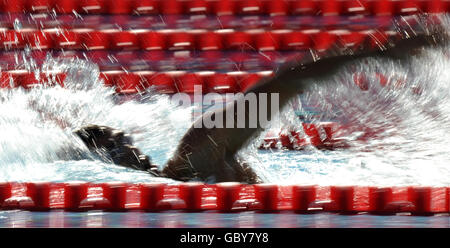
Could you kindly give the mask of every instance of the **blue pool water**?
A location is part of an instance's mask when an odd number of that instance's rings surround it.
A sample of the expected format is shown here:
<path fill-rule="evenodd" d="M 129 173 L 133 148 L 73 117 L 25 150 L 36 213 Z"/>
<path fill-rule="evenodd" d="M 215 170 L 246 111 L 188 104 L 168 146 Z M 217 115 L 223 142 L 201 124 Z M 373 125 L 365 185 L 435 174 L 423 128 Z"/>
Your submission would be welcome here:
<path fill-rule="evenodd" d="M 450 218 L 446 216 L 377 216 L 364 214 L 360 215 L 314 214 L 308 215 L 289 213 L 257 213 L 253 212 L 229 213 L 206 212 L 202 213 L 187 213 L 172 211 L 160 213 L 149 213 L 135 212 L 117 213 L 94 211 L 80 213 L 66 212 L 37 212 L 15 211 L 1 211 L 0 216 L 0 227 L 19 228 L 32 227 L 43 228 L 54 227 L 59 228 L 63 227 L 82 228 L 86 227 L 99 228 L 121 228 L 125 227 L 138 228 L 450 228 Z"/>

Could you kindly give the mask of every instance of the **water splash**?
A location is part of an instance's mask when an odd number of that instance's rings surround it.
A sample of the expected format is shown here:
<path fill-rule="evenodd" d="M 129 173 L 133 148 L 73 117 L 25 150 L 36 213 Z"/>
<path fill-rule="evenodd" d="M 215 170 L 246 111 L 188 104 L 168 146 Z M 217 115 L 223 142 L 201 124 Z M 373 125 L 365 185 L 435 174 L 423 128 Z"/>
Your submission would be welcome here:
<path fill-rule="evenodd" d="M 311 115 L 306 117 L 309 121 L 316 122 L 327 120 L 339 121 L 344 127 L 337 135 L 351 145 L 349 149 L 332 151 L 318 151 L 312 147 L 302 152 L 283 151 L 279 153 L 268 152 L 257 154 L 250 152 L 251 158 L 258 161 L 268 181 L 279 183 L 290 183 L 332 185 L 381 185 L 385 186 L 404 185 L 427 185 L 446 186 L 450 185 L 449 149 L 450 117 L 450 74 L 448 70 L 450 63 L 448 54 L 449 45 L 440 48 L 428 49 L 419 54 L 402 61 L 377 58 L 364 59 L 351 64 L 328 80 L 328 84 L 314 87 L 303 96 L 303 103 L 316 109 L 321 115 L 317 116 Z M 365 75 L 368 88 L 365 92 L 355 84 L 355 75 Z M 286 121 L 286 127 L 292 127 L 291 121 Z M 293 115 L 284 111 L 283 115 Z M 379 78 L 382 74 L 386 78 Z"/>
<path fill-rule="evenodd" d="M 419 56 L 410 58 L 402 63 L 384 59 L 367 59 L 350 65 L 329 80 L 330 84 L 314 88 L 303 96 L 304 103 L 313 106 L 322 114 L 318 117 L 306 116 L 313 121 L 336 119 L 344 124 L 345 128 L 340 135 L 351 145 L 348 150 L 320 151 L 311 146 L 304 151 L 257 151 L 262 135 L 239 154 L 250 162 L 257 172 L 266 182 L 332 185 L 450 185 L 448 142 L 450 127 L 450 96 L 448 46 L 437 49 L 429 49 Z M 184 109 L 172 105 L 168 96 L 148 94 L 122 103 L 114 94 L 114 89 L 105 87 L 98 79 L 99 69 L 95 64 L 77 59 L 59 59 L 48 56 L 42 67 L 37 66 L 26 53 L 19 54 L 25 62 L 19 67 L 37 72 L 46 71 L 56 71 L 68 73 L 64 88 L 42 86 L 26 91 L 20 88 L 0 91 L 0 181 L 30 181 L 34 180 L 57 181 L 81 180 L 88 181 L 110 181 L 117 180 L 133 182 L 168 180 L 152 178 L 148 174 L 114 165 L 92 155 L 72 133 L 74 129 L 89 124 L 105 125 L 121 129 L 130 134 L 139 148 L 153 158 L 154 162 L 162 166 L 173 153 L 179 140 L 190 125 L 192 108 Z M 285 126 L 301 126 L 291 106 L 280 115 Z M 362 72 L 367 76 L 369 87 L 367 91 L 363 91 L 353 83 L 354 71 Z M 383 74 L 391 86 L 381 87 L 377 73 Z"/>

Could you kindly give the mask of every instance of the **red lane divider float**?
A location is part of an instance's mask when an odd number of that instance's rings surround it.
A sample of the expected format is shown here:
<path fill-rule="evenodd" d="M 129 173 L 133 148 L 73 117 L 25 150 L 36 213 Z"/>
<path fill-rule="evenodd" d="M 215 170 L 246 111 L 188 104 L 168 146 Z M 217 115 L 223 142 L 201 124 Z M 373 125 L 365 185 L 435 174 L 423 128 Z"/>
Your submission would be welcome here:
<path fill-rule="evenodd" d="M 263 14 L 275 16 L 292 15 L 321 15 L 325 16 L 336 15 L 350 15 L 359 14 L 382 15 L 394 15 L 414 13 L 419 12 L 427 12 L 438 13 L 447 11 L 449 4 L 447 0 L 362 0 L 360 1 L 354 0 L 240 0 L 128 0 L 41 0 L 37 1 L 33 0 L 4 0 L 0 6 L 0 10 L 4 12 L 17 13 L 25 12 L 40 13 L 45 13 L 53 10 L 59 14 L 67 14 L 75 11 L 81 14 L 103 14 L 120 15 L 137 14 L 141 15 L 150 14 L 160 14 L 167 15 L 182 14 L 197 15 L 212 14 L 221 16 L 226 15 L 263 15 Z"/>
<path fill-rule="evenodd" d="M 292 30 L 277 30 L 267 31 L 260 29 L 238 31 L 231 29 L 225 29 L 213 31 L 201 30 L 156 30 L 142 29 L 126 31 L 113 29 L 102 30 L 87 29 L 45 29 L 41 30 L 31 29 L 24 29 L 20 31 L 12 30 L 5 30 L 0 33 L 0 47 L 6 50 L 21 49 L 28 47 L 39 50 L 54 49 L 95 51 L 100 50 L 137 50 L 156 51 L 160 50 L 177 51 L 186 50 L 209 51 L 235 50 L 270 51 L 303 50 L 311 48 L 320 50 L 325 49 L 338 42 L 342 42 L 347 45 L 358 46 L 368 43 L 382 45 L 390 40 L 400 38 L 398 33 L 386 30 L 370 30 L 356 31 L 342 30 L 322 31 L 314 29 L 300 31 Z M 415 25 L 411 21 L 410 25 Z"/>
<path fill-rule="evenodd" d="M 179 210 L 190 211 L 218 211 L 222 212 L 255 211 L 269 212 L 280 211 L 293 211 L 299 213 L 331 212 L 345 214 L 369 213 L 374 214 L 402 214 L 423 215 L 446 214 L 450 213 L 450 187 L 433 187 L 415 186 L 393 187 L 348 186 L 284 185 L 264 184 L 248 185 L 236 183 L 222 183 L 210 185 L 196 182 L 179 184 L 151 183 L 133 184 L 120 182 L 102 183 L 73 182 L 59 183 L 51 183 L 41 182 L 33 183 L 1 182 L 0 187 L 0 209 L 20 209 L 34 211 L 47 211 L 57 209 L 72 211 L 102 210 L 107 211 L 130 211 L 134 210 L 149 211 Z"/>

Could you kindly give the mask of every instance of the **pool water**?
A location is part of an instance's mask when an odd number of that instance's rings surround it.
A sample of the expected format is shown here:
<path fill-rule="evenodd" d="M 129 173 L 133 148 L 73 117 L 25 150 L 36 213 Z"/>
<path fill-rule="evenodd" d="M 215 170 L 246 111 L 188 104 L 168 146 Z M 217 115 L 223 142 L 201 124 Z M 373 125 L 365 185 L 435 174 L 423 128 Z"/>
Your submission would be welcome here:
<path fill-rule="evenodd" d="M 274 213 L 243 212 L 239 213 L 225 213 L 211 212 L 189 213 L 174 211 L 155 213 L 134 212 L 118 213 L 110 212 L 92 211 L 79 213 L 58 211 L 46 212 L 6 211 L 0 211 L 0 227 L 21 228 L 29 227 L 44 228 L 52 227 L 79 228 L 89 227 L 96 228 L 121 228 L 125 227 L 134 228 L 450 228 L 449 216 L 379 216 L 363 214 L 359 215 L 314 214 Z"/>

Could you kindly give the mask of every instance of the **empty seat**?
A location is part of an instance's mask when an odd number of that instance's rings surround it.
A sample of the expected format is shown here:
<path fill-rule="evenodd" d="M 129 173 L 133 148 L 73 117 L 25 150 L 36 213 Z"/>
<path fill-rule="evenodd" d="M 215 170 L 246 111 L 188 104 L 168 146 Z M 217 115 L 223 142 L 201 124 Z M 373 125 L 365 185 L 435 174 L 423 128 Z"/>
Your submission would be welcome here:
<path fill-rule="evenodd" d="M 162 14 L 171 15 L 179 15 L 184 13 L 184 7 L 183 5 L 184 1 L 178 0 L 164 0 L 159 2 L 160 6 L 160 10 Z"/>
<path fill-rule="evenodd" d="M 209 76 L 207 80 L 207 92 L 213 92 L 221 94 L 229 93 L 233 93 L 237 92 L 237 90 L 235 78 L 228 74 L 224 73 L 216 73 L 214 74 Z"/>
<path fill-rule="evenodd" d="M 288 2 L 287 0 L 266 0 L 268 1 L 264 1 L 265 5 L 264 10 L 271 16 L 283 16 L 287 15 L 289 11 L 289 7 Z"/>
<path fill-rule="evenodd" d="M 342 13 L 344 14 L 351 15 L 355 15 L 368 14 L 369 10 L 368 0 L 344 0 L 342 3 Z"/>
<path fill-rule="evenodd" d="M 8 50 L 13 49 L 23 48 L 25 45 L 24 33 L 20 32 L 17 32 L 13 30 L 8 30 L 0 32 L 0 40 L 1 48 L 4 49 Z"/>
<path fill-rule="evenodd" d="M 224 35 L 225 44 L 224 44 L 227 49 L 248 50 L 253 49 L 254 47 L 253 41 L 251 35 L 247 32 L 238 31 L 235 31 L 222 34 L 223 35 Z"/>
<path fill-rule="evenodd" d="M 158 10 L 160 0 L 134 0 L 133 3 L 132 7 L 134 12 L 138 14 L 155 14 L 159 13 L 159 8 Z"/>
<path fill-rule="evenodd" d="M 248 0 L 244 1 L 237 1 L 238 3 L 238 11 L 236 11 L 240 14 L 247 14 L 258 15 L 263 13 L 263 6 L 262 1 L 258 0 Z"/>
<path fill-rule="evenodd" d="M 54 6 L 57 13 L 66 14 L 70 14 L 74 12 L 79 12 L 80 10 L 80 1 L 76 0 L 54 0 Z"/>
<path fill-rule="evenodd" d="M 311 40 L 309 35 L 303 32 L 299 31 L 292 31 L 294 32 L 289 32 L 282 35 L 281 38 L 281 48 L 285 50 L 300 50 L 309 49 L 311 46 Z"/>
<path fill-rule="evenodd" d="M 80 33 L 70 30 L 63 30 L 62 32 L 58 32 L 54 30 L 50 30 L 44 35 L 48 35 L 54 39 L 54 45 L 56 48 L 63 49 L 80 49 L 81 47 L 81 40 Z"/>
<path fill-rule="evenodd" d="M 319 1 L 319 12 L 324 16 L 336 16 L 340 14 L 342 5 L 341 6 L 341 1 L 337 0 L 329 0 L 325 1 Z"/>
<path fill-rule="evenodd" d="M 136 49 L 140 46 L 139 45 L 138 39 L 136 33 L 135 33 L 131 31 L 113 31 L 108 33 L 110 41 L 111 41 L 110 46 L 110 48 L 114 49 L 123 50 L 131 50 Z"/>
<path fill-rule="evenodd" d="M 26 72 L 21 70 L 22 71 L 6 71 L 0 72 L 0 88 L 9 88 L 9 89 L 17 87 L 21 85 L 21 75 L 22 75 Z"/>
<path fill-rule="evenodd" d="M 296 15 L 313 15 L 317 14 L 318 10 L 317 7 L 317 1 L 313 0 L 304 0 L 300 1 L 292 1 L 290 2 L 290 6 L 291 14 Z"/>
<path fill-rule="evenodd" d="M 400 0 L 394 2 L 395 6 L 394 5 L 395 11 L 396 13 L 402 15 L 408 15 L 415 14 L 421 11 L 420 2 L 419 0 Z"/>
<path fill-rule="evenodd" d="M 4 12 L 15 13 L 21 13 L 26 10 L 26 5 L 27 1 L 25 0 L 3 0 L 3 10 Z"/>
<path fill-rule="evenodd" d="M 25 32 L 24 35 L 27 45 L 29 45 L 31 49 L 38 49 L 40 50 L 45 49 L 49 49 L 53 48 L 53 40 L 51 36 L 40 30 L 35 30 L 37 31 L 32 30 L 34 31 Z"/>
<path fill-rule="evenodd" d="M 377 16 L 392 16 L 394 13 L 394 5 L 392 0 L 375 0 L 377 1 L 372 1 L 370 2 L 371 4 L 372 13 Z"/>
<path fill-rule="evenodd" d="M 186 14 L 194 14 L 192 15 L 201 14 L 210 14 L 212 10 L 211 4 L 213 3 L 211 1 L 203 0 L 191 0 L 186 2 Z"/>
<path fill-rule="evenodd" d="M 204 89 L 204 85 L 203 78 L 197 74 L 195 73 L 185 73 L 177 77 L 176 83 L 178 91 L 181 92 L 191 94 L 195 93 L 195 86 L 200 87 L 200 88 L 203 93 Z"/>
<path fill-rule="evenodd" d="M 152 31 L 147 31 L 138 34 L 139 43 L 139 47 L 144 50 L 162 50 L 166 48 L 166 44 L 163 33 Z"/>
<path fill-rule="evenodd" d="M 338 40 L 338 36 L 336 34 L 328 32 L 322 32 L 315 34 L 313 37 L 314 41 L 314 49 L 315 49 L 320 52 L 324 52 L 329 49 L 333 47 Z"/>
<path fill-rule="evenodd" d="M 186 32 L 180 32 L 176 31 L 178 32 L 170 32 L 166 34 L 167 44 L 168 42 L 168 48 L 171 50 L 181 50 L 192 49 L 195 47 L 195 43 L 194 34 Z"/>
<path fill-rule="evenodd" d="M 120 73 L 119 71 L 102 71 L 104 72 L 100 72 L 99 76 L 99 80 L 102 80 L 104 85 L 107 86 L 111 87 L 115 85 L 114 84 L 113 78 L 115 74 Z"/>
<path fill-rule="evenodd" d="M 82 13 L 97 14 L 102 13 L 106 13 L 106 4 L 105 0 L 81 0 L 80 4 L 80 8 L 82 12 Z"/>
<path fill-rule="evenodd" d="M 22 74 L 18 78 L 20 82 L 20 86 L 21 86 L 26 89 L 30 89 L 42 83 L 41 82 L 36 76 L 35 73 L 31 72 L 27 72 Z"/>
<path fill-rule="evenodd" d="M 445 0 L 424 0 L 422 3 L 422 7 L 425 12 L 430 13 L 443 13 L 443 12 L 447 11 L 449 2 Z"/>
<path fill-rule="evenodd" d="M 83 47 L 87 49 L 88 50 L 95 50 L 108 49 L 110 43 L 109 36 L 106 32 L 94 30 L 90 30 L 81 34 L 82 43 Z"/>
<path fill-rule="evenodd" d="M 206 32 L 204 33 L 200 33 L 196 35 L 197 45 L 198 49 L 203 51 L 218 50 L 222 49 L 223 47 L 222 36 L 215 32 Z"/>
<path fill-rule="evenodd" d="M 155 74 L 147 76 L 146 79 L 149 84 L 156 92 L 164 94 L 173 94 L 178 92 L 175 86 L 174 80 L 173 76 L 167 73 L 155 73 Z"/>
<path fill-rule="evenodd" d="M 124 73 L 119 73 L 113 76 L 113 83 L 116 87 L 116 92 L 128 94 L 135 93 L 146 89 L 140 83 L 140 81 L 141 77 L 137 74 L 133 73 L 122 72 Z"/>
<path fill-rule="evenodd" d="M 50 0 L 34 0 L 32 1 L 27 1 L 28 4 L 27 9 L 32 12 L 47 12 L 52 9 L 52 1 Z"/>
<path fill-rule="evenodd" d="M 236 13 L 237 9 L 237 1 L 233 0 L 217 0 L 212 3 L 213 13 L 218 16 L 229 15 L 233 15 Z"/>
<path fill-rule="evenodd" d="M 108 14 L 119 14 L 124 15 L 131 14 L 133 9 L 133 1 L 131 0 L 102 0 L 105 1 L 105 5 Z"/>
<path fill-rule="evenodd" d="M 260 51 L 269 51 L 278 50 L 280 46 L 279 36 L 271 32 L 261 32 L 263 33 L 258 33 L 253 36 L 256 48 Z"/>

